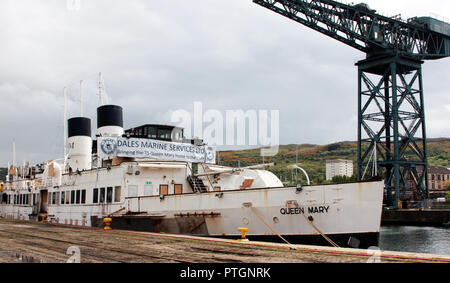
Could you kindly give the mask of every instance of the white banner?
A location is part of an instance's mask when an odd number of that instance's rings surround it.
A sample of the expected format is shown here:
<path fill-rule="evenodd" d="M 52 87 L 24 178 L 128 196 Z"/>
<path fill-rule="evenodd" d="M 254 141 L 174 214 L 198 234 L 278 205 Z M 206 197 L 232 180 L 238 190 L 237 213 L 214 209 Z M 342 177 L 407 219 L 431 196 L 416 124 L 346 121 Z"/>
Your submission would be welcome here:
<path fill-rule="evenodd" d="M 97 143 L 97 153 L 100 158 L 128 157 L 135 158 L 152 158 L 160 160 L 180 161 L 198 163 L 204 163 L 215 164 L 216 155 L 215 148 L 210 146 L 197 146 L 186 143 L 179 143 L 162 141 L 150 139 L 127 138 L 121 137 L 99 137 Z"/>

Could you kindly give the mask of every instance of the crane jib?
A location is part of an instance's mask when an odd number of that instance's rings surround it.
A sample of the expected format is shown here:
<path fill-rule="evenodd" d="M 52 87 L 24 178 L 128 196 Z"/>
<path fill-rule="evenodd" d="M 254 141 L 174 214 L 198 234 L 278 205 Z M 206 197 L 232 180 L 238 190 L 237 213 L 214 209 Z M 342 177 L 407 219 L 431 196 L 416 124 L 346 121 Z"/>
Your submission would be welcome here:
<path fill-rule="evenodd" d="M 351 5 L 329 0 L 253 0 L 253 2 L 315 30 L 368 54 L 390 51 L 401 53 L 420 60 L 429 59 L 437 59 L 450 56 L 450 24 L 428 17 L 412 18 L 407 21 L 403 20 L 398 17 L 388 17 L 378 14 L 366 4 Z"/>

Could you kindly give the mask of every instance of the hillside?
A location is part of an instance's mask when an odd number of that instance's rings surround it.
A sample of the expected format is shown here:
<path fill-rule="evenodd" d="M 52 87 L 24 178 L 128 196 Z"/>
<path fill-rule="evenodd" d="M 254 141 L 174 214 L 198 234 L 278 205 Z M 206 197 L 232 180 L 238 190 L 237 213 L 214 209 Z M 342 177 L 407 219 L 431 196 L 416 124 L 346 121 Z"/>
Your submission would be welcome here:
<path fill-rule="evenodd" d="M 308 144 L 298 145 L 298 159 L 301 167 L 307 171 L 313 184 L 325 183 L 325 163 L 327 159 L 346 159 L 353 160 L 354 164 L 354 169 L 356 173 L 357 143 L 347 141 L 326 145 L 316 145 Z M 277 165 L 269 169 L 284 181 L 283 182 L 292 180 L 291 172 L 288 166 L 295 163 L 296 159 L 296 149 L 297 145 L 285 145 L 280 146 L 279 153 L 274 157 L 265 157 L 265 163 L 273 162 Z M 220 157 L 220 164 L 223 165 L 238 167 L 239 163 L 241 167 L 262 163 L 262 159 L 259 148 L 254 150 L 230 151 L 223 151 L 218 154 Z M 450 167 L 450 138 L 441 138 L 437 139 L 429 139 L 428 144 L 429 166 L 439 166 Z M 5 180 L 6 168 L 0 168 L 0 180 Z M 298 178 L 304 178 L 300 174 Z"/>
<path fill-rule="evenodd" d="M 326 171 L 325 164 L 327 159 L 344 159 L 353 160 L 356 174 L 357 142 L 350 142 L 346 141 L 327 145 L 316 145 L 308 144 L 298 145 L 298 159 L 300 166 L 306 170 L 313 184 L 326 183 L 325 178 Z M 277 165 L 268 169 L 281 178 L 283 182 L 292 180 L 291 172 L 288 166 L 296 162 L 296 149 L 297 145 L 284 145 L 280 147 L 279 152 L 275 157 L 265 157 L 264 163 L 273 162 Z M 237 167 L 240 160 L 240 167 L 263 163 L 259 148 L 250 150 L 236 151 L 224 151 L 219 153 L 221 165 L 233 166 Z M 450 138 L 428 139 L 428 158 L 430 166 L 439 166 L 450 167 Z"/>

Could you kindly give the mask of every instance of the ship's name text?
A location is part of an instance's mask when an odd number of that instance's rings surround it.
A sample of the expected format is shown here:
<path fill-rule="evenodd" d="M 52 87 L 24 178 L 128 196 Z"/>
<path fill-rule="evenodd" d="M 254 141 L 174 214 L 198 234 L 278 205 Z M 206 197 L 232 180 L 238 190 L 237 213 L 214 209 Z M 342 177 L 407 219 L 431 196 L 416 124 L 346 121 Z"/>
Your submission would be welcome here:
<path fill-rule="evenodd" d="M 310 206 L 312 207 L 303 208 L 305 207 L 287 208 L 282 208 L 281 207 L 280 212 L 282 215 L 301 214 L 305 214 L 306 208 L 308 213 L 308 214 L 327 213 L 328 213 L 330 206 Z"/>

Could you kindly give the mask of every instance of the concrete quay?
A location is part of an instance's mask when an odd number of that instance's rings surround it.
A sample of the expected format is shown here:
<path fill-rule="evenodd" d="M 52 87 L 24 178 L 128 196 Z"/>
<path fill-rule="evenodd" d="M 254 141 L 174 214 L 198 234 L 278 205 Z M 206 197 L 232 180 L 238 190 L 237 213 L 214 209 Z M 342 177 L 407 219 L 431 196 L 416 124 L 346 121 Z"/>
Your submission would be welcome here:
<path fill-rule="evenodd" d="M 450 263 L 450 256 L 425 254 L 353 249 L 315 246 L 295 245 L 209 238 L 118 230 L 106 230 L 98 228 L 86 228 L 71 226 L 0 219 L 0 263 L 32 262 L 59 263 L 71 262 L 92 263 L 365 263 L 369 262 L 382 263 Z"/>

